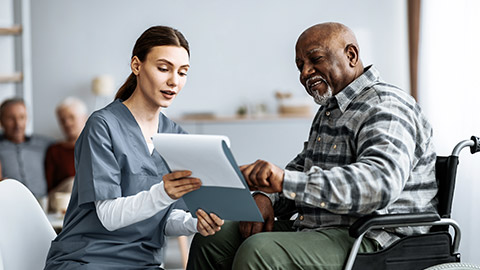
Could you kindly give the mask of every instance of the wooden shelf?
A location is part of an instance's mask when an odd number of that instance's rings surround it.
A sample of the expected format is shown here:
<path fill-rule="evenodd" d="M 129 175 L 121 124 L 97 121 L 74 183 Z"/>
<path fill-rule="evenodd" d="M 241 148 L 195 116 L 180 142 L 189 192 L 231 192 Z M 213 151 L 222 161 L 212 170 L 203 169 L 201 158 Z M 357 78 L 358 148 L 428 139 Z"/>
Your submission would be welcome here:
<path fill-rule="evenodd" d="M 181 123 L 224 123 L 245 122 L 278 121 L 300 119 L 313 119 L 313 114 L 265 114 L 267 115 L 249 116 L 239 116 L 233 115 L 229 116 L 225 115 L 226 116 L 220 116 L 214 115 L 207 117 L 187 117 L 173 118 L 174 121 Z"/>
<path fill-rule="evenodd" d="M 22 82 L 23 78 L 23 74 L 19 72 L 12 74 L 6 74 L 4 75 L 0 74 L 0 83 L 17 83 Z"/>
<path fill-rule="evenodd" d="M 18 25 L 13 25 L 15 26 L 7 27 L 0 27 L 0 35 L 20 35 L 22 32 L 22 26 Z"/>

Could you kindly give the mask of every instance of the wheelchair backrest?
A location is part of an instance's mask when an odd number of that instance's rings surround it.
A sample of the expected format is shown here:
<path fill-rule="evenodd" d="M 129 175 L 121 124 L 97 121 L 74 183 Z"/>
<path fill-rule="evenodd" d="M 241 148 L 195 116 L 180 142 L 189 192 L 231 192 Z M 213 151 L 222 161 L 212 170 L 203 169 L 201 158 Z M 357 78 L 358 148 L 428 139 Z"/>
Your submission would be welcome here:
<path fill-rule="evenodd" d="M 436 177 L 438 188 L 438 192 L 436 196 L 438 203 L 437 209 L 439 214 L 442 218 L 451 218 L 451 208 L 452 206 L 455 187 L 456 176 L 458 163 L 458 156 L 451 155 L 447 157 L 441 156 L 437 156 L 435 167 L 436 171 Z"/>

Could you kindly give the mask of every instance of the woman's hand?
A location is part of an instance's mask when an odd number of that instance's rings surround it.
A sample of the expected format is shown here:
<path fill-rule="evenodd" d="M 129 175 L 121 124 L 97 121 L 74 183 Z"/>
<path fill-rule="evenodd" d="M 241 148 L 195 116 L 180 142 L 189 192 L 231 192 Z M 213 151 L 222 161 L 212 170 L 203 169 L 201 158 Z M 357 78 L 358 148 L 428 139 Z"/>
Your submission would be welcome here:
<path fill-rule="evenodd" d="M 212 213 L 208 214 L 204 211 L 200 209 L 198 209 L 196 213 L 198 219 L 197 228 L 198 231 L 201 235 L 206 236 L 213 235 L 217 232 L 220 231 L 221 227 L 224 223 L 225 222 L 216 215 Z"/>
<path fill-rule="evenodd" d="M 164 186 L 165 190 L 169 197 L 176 200 L 183 196 L 185 194 L 194 190 L 199 189 L 202 183 L 199 178 L 188 177 L 193 173 L 190 171 L 185 171 L 177 171 L 167 174 L 163 176 Z"/>

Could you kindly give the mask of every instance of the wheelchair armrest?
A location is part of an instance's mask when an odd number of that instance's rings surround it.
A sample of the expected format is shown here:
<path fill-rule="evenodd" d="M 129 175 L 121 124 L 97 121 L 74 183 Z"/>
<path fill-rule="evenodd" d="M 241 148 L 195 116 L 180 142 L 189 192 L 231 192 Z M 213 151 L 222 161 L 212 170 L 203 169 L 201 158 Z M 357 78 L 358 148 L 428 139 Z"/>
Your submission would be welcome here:
<path fill-rule="evenodd" d="M 362 217 L 352 224 L 349 230 L 349 235 L 354 238 L 357 238 L 364 233 L 372 228 L 373 226 L 378 227 L 390 225 L 396 225 L 403 226 L 414 225 L 420 223 L 439 221 L 442 218 L 436 213 L 413 213 L 409 214 L 398 214 L 376 215 L 370 215 Z"/>

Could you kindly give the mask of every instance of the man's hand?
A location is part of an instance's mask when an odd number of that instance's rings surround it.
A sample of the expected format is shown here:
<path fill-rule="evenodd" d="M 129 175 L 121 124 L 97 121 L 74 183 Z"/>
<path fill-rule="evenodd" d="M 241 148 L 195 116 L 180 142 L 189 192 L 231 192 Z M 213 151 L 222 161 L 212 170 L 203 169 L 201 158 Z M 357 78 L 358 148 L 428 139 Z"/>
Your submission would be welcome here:
<path fill-rule="evenodd" d="M 282 192 L 283 188 L 284 170 L 280 168 L 272 163 L 262 160 L 258 160 L 251 164 L 240 166 L 240 169 L 246 180 L 249 186 L 250 190 L 258 190 L 263 191 L 269 193 L 275 193 Z"/>
<path fill-rule="evenodd" d="M 163 176 L 164 186 L 166 192 L 170 198 L 174 199 L 178 199 L 187 193 L 200 188 L 201 182 L 199 178 L 188 177 L 193 173 L 190 171 L 176 171 L 171 173 L 170 173 Z"/>
<path fill-rule="evenodd" d="M 198 209 L 196 213 L 198 219 L 197 228 L 198 231 L 201 235 L 206 236 L 213 235 L 221 229 L 221 227 L 224 223 L 225 222 L 216 215 L 212 213 L 208 214 L 204 211 L 200 209 Z"/>
<path fill-rule="evenodd" d="M 274 219 L 274 212 L 272 204 L 269 198 L 264 195 L 260 194 L 255 194 L 254 199 L 264 219 L 264 223 L 260 222 L 240 222 L 239 227 L 240 232 L 242 237 L 246 238 L 254 234 L 265 231 L 267 232 L 272 231 L 273 227 Z"/>

